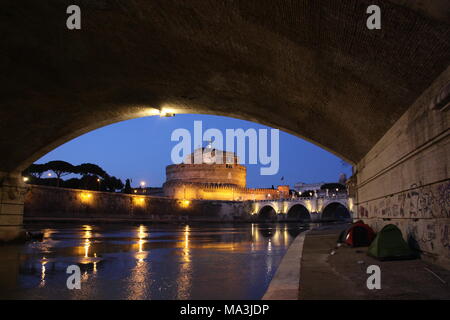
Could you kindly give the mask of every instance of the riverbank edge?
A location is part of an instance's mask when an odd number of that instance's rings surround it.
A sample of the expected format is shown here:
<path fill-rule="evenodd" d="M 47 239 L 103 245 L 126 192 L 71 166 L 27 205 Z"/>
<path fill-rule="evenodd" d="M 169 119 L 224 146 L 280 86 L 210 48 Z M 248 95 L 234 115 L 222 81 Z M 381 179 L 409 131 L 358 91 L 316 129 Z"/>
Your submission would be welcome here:
<path fill-rule="evenodd" d="M 24 224 L 55 223 L 112 223 L 110 224 L 119 223 L 132 223 L 155 224 L 174 224 L 205 223 L 282 223 L 297 223 L 310 224 L 312 222 L 300 220 L 276 219 L 272 220 L 266 219 L 259 219 L 255 216 L 251 219 L 219 219 L 196 217 L 178 217 L 168 216 L 157 219 L 153 218 L 131 217 L 126 216 L 122 217 L 107 218 L 103 217 L 28 217 L 24 216 Z M 313 224 L 324 224 L 343 223 L 334 221 L 326 220 L 328 221 L 317 221 Z"/>
<path fill-rule="evenodd" d="M 272 279 L 267 290 L 261 300 L 298 300 L 299 295 L 299 291 L 301 271 L 301 265 L 304 242 L 306 237 L 310 230 L 308 230 L 298 235 L 290 245 L 277 270 L 275 275 Z"/>

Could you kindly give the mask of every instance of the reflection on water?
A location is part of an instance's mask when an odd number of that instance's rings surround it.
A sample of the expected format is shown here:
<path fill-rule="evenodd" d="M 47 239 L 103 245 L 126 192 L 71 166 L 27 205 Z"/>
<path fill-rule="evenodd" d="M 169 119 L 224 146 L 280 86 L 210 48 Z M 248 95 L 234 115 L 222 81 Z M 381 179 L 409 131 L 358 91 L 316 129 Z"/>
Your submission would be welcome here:
<path fill-rule="evenodd" d="M 261 299 L 283 256 L 294 237 L 307 227 L 297 224 L 247 224 L 237 225 L 227 224 L 223 225 L 188 225 L 184 226 L 154 225 L 127 226 L 121 225 L 62 225 L 52 228 L 44 228 L 34 225 L 27 228 L 44 232 L 44 240 L 40 242 L 31 242 L 21 245 L 0 246 L 0 298 L 7 299 Z M 74 263 L 81 268 L 81 290 L 69 290 L 66 286 L 67 277 L 66 268 Z"/>

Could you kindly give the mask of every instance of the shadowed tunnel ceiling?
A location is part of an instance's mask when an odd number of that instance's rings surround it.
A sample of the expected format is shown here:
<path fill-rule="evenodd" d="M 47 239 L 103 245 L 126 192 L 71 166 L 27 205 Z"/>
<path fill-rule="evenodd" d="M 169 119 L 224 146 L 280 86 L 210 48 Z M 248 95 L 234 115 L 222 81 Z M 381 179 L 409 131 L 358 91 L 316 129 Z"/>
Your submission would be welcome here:
<path fill-rule="evenodd" d="M 146 115 L 150 107 L 171 107 L 178 113 L 205 113 L 231 116 L 272 126 L 305 138 L 354 163 L 360 160 L 373 145 L 414 101 L 450 63 L 450 3 L 446 1 L 367 1 L 357 0 L 335 1 L 295 1 L 253 0 L 201 1 L 99 0 L 71 1 L 51 0 L 39 1 L 7 0 L 0 3 L 0 109 L 0 172 L 20 169 L 60 144 L 81 134 L 113 122 Z M 66 27 L 66 7 L 71 4 L 79 4 L 82 11 L 82 31 L 69 31 Z M 382 12 L 382 30 L 367 30 L 366 25 L 366 8 L 371 4 L 380 5 Z"/>

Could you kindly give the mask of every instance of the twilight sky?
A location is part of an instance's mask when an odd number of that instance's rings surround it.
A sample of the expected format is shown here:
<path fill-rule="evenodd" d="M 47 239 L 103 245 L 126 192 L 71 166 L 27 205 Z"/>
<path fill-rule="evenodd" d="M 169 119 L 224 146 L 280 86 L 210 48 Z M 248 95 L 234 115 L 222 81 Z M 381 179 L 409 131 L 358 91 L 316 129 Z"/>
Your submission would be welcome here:
<path fill-rule="evenodd" d="M 171 163 L 171 150 L 178 142 L 171 142 L 171 133 L 178 128 L 189 129 L 193 138 L 194 132 L 194 120 L 201 120 L 203 125 L 203 132 L 209 128 L 216 128 L 222 131 L 224 138 L 226 129 L 270 128 L 256 123 L 219 116 L 189 114 L 166 118 L 155 116 L 125 121 L 98 129 L 72 140 L 49 153 L 36 162 L 41 163 L 53 160 L 63 160 L 76 165 L 86 162 L 94 163 L 99 165 L 110 174 L 123 179 L 132 178 L 132 186 L 137 186 L 140 181 L 146 181 L 147 186 L 161 186 L 165 179 L 165 166 Z M 287 133 L 280 131 L 280 166 L 278 174 L 269 176 L 260 175 L 261 164 L 247 165 L 247 186 L 252 187 L 269 187 L 280 184 L 288 184 L 292 187 L 297 182 L 336 182 L 341 172 L 351 175 L 351 166 L 332 154 L 308 142 Z M 284 181 L 280 180 L 284 175 Z"/>

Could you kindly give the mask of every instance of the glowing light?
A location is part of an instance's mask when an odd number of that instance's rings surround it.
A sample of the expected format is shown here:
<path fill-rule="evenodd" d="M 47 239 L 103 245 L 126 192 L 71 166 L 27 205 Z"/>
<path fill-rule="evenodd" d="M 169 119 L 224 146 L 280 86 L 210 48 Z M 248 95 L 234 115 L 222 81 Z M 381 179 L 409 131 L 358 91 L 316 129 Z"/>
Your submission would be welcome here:
<path fill-rule="evenodd" d="M 279 245 L 281 240 L 281 233 L 279 229 L 279 227 L 276 227 L 274 234 L 272 238 L 275 245 Z"/>
<path fill-rule="evenodd" d="M 50 173 L 48 173 L 48 177 L 51 177 L 53 175 Z"/>
<path fill-rule="evenodd" d="M 25 182 L 29 181 L 29 178 L 27 177 L 23 177 L 23 181 Z"/>
<path fill-rule="evenodd" d="M 144 240 L 147 235 L 145 231 L 146 231 L 146 227 L 142 225 L 139 226 L 138 235 L 139 240 L 138 243 L 138 253 L 136 256 L 138 260 L 138 262 L 142 263 L 143 262 L 146 255 L 144 252 L 143 247 L 145 240 Z"/>
<path fill-rule="evenodd" d="M 259 234 L 258 230 L 257 225 L 256 225 L 252 223 L 252 237 L 256 243 L 257 241 L 258 243 L 259 238 Z"/>
<path fill-rule="evenodd" d="M 85 225 L 84 227 L 85 231 L 84 238 L 85 238 L 84 247 L 84 256 L 85 258 L 89 257 L 89 249 L 91 245 L 91 241 L 90 240 L 92 237 L 92 227 L 88 225 Z"/>
<path fill-rule="evenodd" d="M 188 249 L 189 247 L 189 227 L 187 224 L 185 227 L 185 232 L 184 230 L 185 236 L 185 248 Z"/>
<path fill-rule="evenodd" d="M 288 229 L 286 225 L 285 225 L 283 234 L 284 242 L 285 247 L 287 247 L 289 243 L 289 238 Z"/>
<path fill-rule="evenodd" d="M 160 110 L 156 109 L 151 109 L 146 112 L 150 115 L 160 115 Z"/>
<path fill-rule="evenodd" d="M 146 184 L 146 182 L 145 181 L 141 181 L 140 184 L 143 188 Z"/>
<path fill-rule="evenodd" d="M 47 260 L 44 256 L 43 259 L 41 261 L 41 281 L 39 285 L 41 287 L 45 286 L 45 281 L 46 269 L 45 265 L 47 262 Z"/>
<path fill-rule="evenodd" d="M 89 256 L 90 240 L 88 239 L 86 239 L 84 245 L 85 254 L 84 255 L 85 258 L 89 257 Z"/>
<path fill-rule="evenodd" d="M 85 203 L 89 203 L 93 200 L 93 196 L 92 193 L 86 192 L 82 192 L 80 195 L 80 197 L 81 201 Z"/>
<path fill-rule="evenodd" d="M 179 264 L 180 268 L 177 281 L 178 286 L 177 295 L 177 299 L 187 299 L 190 295 L 190 291 L 192 283 L 192 264 L 190 254 L 190 246 L 189 242 L 190 228 L 187 224 L 184 228 L 184 245 L 182 259 L 183 263 Z"/>
<path fill-rule="evenodd" d="M 350 211 L 353 212 L 353 208 L 354 204 L 353 205 L 353 200 L 354 199 L 350 198 L 348 200 L 348 206 Z"/>
<path fill-rule="evenodd" d="M 98 177 L 97 182 L 100 182 L 100 179 Z"/>
<path fill-rule="evenodd" d="M 137 193 L 137 190 L 135 188 L 134 193 Z"/>
<path fill-rule="evenodd" d="M 145 206 L 146 200 L 144 197 L 133 197 L 133 201 L 134 205 L 142 207 Z"/>
<path fill-rule="evenodd" d="M 190 201 L 188 200 L 183 200 L 182 202 L 181 200 L 180 206 L 183 208 L 188 208 L 190 205 Z"/>
<path fill-rule="evenodd" d="M 171 117 L 175 116 L 175 110 L 171 108 L 167 108 L 165 107 L 161 109 L 160 113 L 160 117 Z"/>

